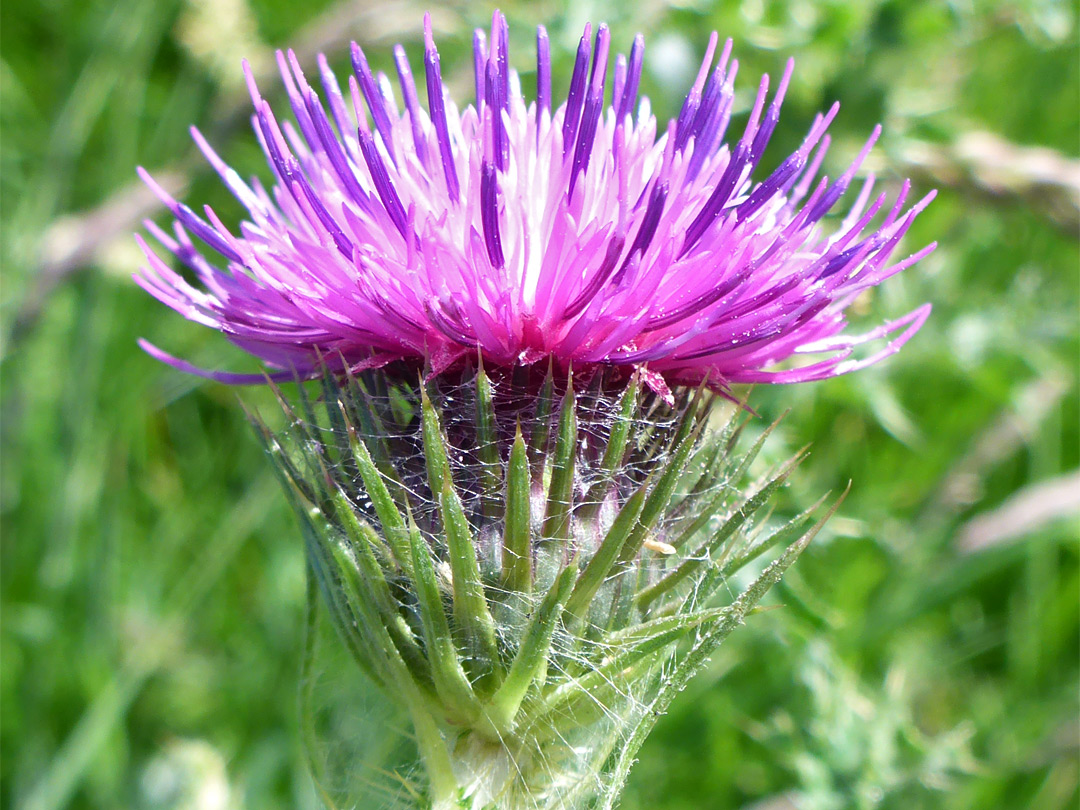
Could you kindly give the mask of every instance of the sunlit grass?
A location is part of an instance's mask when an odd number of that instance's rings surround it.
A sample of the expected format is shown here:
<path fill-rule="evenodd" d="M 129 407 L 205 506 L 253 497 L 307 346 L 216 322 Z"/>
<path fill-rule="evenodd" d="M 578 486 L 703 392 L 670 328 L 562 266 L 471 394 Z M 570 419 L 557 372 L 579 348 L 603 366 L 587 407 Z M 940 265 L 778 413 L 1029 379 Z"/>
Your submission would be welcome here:
<path fill-rule="evenodd" d="M 646 74 L 643 87 L 661 116 L 675 114 L 679 53 L 699 54 L 711 27 L 737 39 L 744 91 L 791 53 L 800 61 L 775 150 L 786 151 L 818 110 L 841 98 L 833 174 L 859 136 L 880 120 L 887 128 L 875 168 L 887 180 L 914 174 L 921 190 L 940 185 L 942 194 L 914 227 L 909 244 L 942 243 L 934 256 L 868 301 L 868 319 L 895 316 L 928 299 L 936 306 L 928 326 L 898 356 L 858 377 L 753 394 L 763 420 L 792 408 L 771 451 L 777 459 L 810 440 L 814 448 L 785 495 L 792 510 L 853 479 L 853 489 L 829 535 L 819 538 L 773 598 L 786 607 L 753 618 L 750 630 L 735 635 L 645 746 L 624 805 L 628 808 L 815 808 L 1070 808 L 1078 800 L 1077 688 L 1080 587 L 1077 514 L 1028 527 L 981 551 L 967 553 L 956 542 L 972 519 L 1080 465 L 1077 358 L 1080 353 L 1076 188 L 1021 185 L 997 192 L 969 165 L 931 171 L 908 164 L 913 144 L 938 146 L 950 161 L 963 133 L 990 132 L 1018 147 L 1047 146 L 1076 168 L 1079 88 L 1076 10 L 1020 0 L 976 12 L 957 4 L 885 2 L 856 3 L 594 4 L 560 8 L 504 4 L 525 54 L 531 21 L 549 20 L 565 83 L 569 40 L 586 17 L 609 19 L 624 43 L 639 28 L 670 56 L 671 71 Z M 296 727 L 304 584 L 300 537 L 230 389 L 186 378 L 148 359 L 134 344 L 141 335 L 201 364 L 239 367 L 244 359 L 216 337 L 169 317 L 127 278 L 138 262 L 125 219 L 71 220 L 130 188 L 136 164 L 185 173 L 191 199 L 212 202 L 227 220 L 240 212 L 193 156 L 186 126 L 198 122 L 226 157 L 252 172 L 260 168 L 241 93 L 189 38 L 195 3 L 39 3 L 11 0 L 0 25 L 2 284 L 2 625 L 0 631 L 0 805 L 24 810 L 184 807 L 161 786 L 178 773 L 191 784 L 225 775 L 236 808 L 315 808 Z M 416 56 L 420 6 L 338 7 L 343 29 L 335 31 L 329 7 L 275 1 L 248 3 L 257 47 L 393 35 Z M 461 5 L 441 12 L 446 73 L 468 92 L 464 47 L 490 11 Z M 68 255 L 86 233 L 114 229 L 76 262 Z M 348 667 L 326 663 L 328 691 L 353 677 Z M 247 391 L 245 402 L 268 404 L 266 391 Z"/>

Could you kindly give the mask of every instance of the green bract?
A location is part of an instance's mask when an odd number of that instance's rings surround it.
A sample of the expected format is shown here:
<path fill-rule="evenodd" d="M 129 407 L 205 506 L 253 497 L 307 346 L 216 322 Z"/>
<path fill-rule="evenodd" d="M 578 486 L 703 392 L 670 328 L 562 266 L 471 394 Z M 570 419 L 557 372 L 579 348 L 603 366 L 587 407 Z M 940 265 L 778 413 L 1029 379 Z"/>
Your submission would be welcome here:
<path fill-rule="evenodd" d="M 810 525 L 811 509 L 769 533 L 758 515 L 801 458 L 801 453 L 751 487 L 743 481 L 768 432 L 743 454 L 735 451 L 743 419 L 738 407 L 722 426 L 708 424 L 719 412 L 707 390 L 683 391 L 670 405 L 637 382 L 595 373 L 588 379 L 520 374 L 491 379 L 482 367 L 465 370 L 452 385 L 445 375 L 409 384 L 378 370 L 339 378 L 327 373 L 315 398 L 299 386 L 299 414 L 284 402 L 289 424 L 279 435 L 255 420 L 303 525 L 310 568 L 334 624 L 361 670 L 411 718 L 422 768 L 407 781 L 414 806 L 429 808 L 612 808 L 639 746 L 670 700 L 788 567 L 836 507 Z M 774 546 L 782 550 L 732 601 L 731 576 Z"/>

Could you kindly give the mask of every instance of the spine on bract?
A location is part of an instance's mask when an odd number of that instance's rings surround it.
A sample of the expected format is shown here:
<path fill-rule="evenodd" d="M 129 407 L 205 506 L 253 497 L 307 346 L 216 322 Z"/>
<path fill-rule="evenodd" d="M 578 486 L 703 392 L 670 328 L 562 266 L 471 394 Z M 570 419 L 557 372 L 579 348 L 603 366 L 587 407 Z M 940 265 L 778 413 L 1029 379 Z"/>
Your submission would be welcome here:
<path fill-rule="evenodd" d="M 255 421 L 305 530 L 310 568 L 328 614 L 362 672 L 412 720 L 419 769 L 409 782 L 414 807 L 566 808 L 611 805 L 646 733 L 690 675 L 746 616 L 836 508 L 812 521 L 812 509 L 779 526 L 760 516 L 801 458 L 800 454 L 748 486 L 748 472 L 771 428 L 742 452 L 735 451 L 746 419 L 742 407 L 729 405 L 727 419 L 706 389 L 680 392 L 670 405 L 632 378 L 615 384 L 604 375 L 490 377 L 482 367 L 465 370 L 452 386 L 445 377 L 407 384 L 378 370 L 336 377 L 327 370 L 316 392 L 298 385 L 294 404 L 281 395 L 288 425 L 280 434 Z M 777 555 L 733 601 L 726 583 L 744 566 L 770 550 Z"/>

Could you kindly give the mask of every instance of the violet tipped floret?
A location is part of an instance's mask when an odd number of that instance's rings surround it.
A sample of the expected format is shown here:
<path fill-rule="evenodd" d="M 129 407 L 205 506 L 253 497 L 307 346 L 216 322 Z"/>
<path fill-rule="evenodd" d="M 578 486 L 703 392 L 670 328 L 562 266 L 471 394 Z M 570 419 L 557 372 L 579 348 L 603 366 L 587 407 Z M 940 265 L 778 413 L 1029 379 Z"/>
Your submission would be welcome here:
<path fill-rule="evenodd" d="M 880 130 L 836 181 L 816 180 L 837 106 L 815 120 L 801 146 L 762 181 L 753 179 L 777 123 L 793 67 L 790 61 L 770 99 L 768 76 L 763 77 L 742 135 L 729 146 L 724 137 L 731 120 L 737 64 L 729 39 L 715 64 L 716 34 L 678 116 L 663 133 L 638 91 L 645 41 L 636 36 L 627 56 L 613 53 L 609 28 L 585 26 L 564 103 L 552 99 L 550 45 L 545 29 L 537 29 L 537 99 L 528 101 L 510 64 L 507 19 L 496 12 L 489 37 L 479 30 L 474 41 L 476 103 L 460 108 L 446 93 L 429 16 L 424 20 L 424 68 L 428 108 L 421 106 L 404 49 L 393 51 L 405 108 L 397 106 L 388 77 L 373 72 L 361 47 L 352 45 L 352 115 L 324 57 L 318 58 L 322 95 L 307 82 L 294 53 L 277 58 L 296 124 L 280 124 L 245 67 L 255 111 L 255 130 L 276 180 L 271 192 L 243 182 L 196 132 L 196 142 L 249 215 L 235 235 L 208 209 L 204 219 L 144 176 L 175 216 L 176 239 L 150 226 L 151 236 L 195 273 L 202 289 L 183 280 L 141 242 L 148 263 L 135 278 L 153 296 L 191 320 L 216 329 L 283 377 L 317 377 L 322 357 L 340 373 L 401 362 L 438 371 L 463 364 L 479 352 L 490 368 L 552 363 L 559 370 L 613 367 L 627 377 L 646 363 L 661 390 L 681 385 L 811 381 L 859 369 L 895 352 L 919 329 L 930 311 L 927 304 L 863 334 L 848 334 L 846 311 L 858 293 L 917 262 L 935 247 L 931 244 L 896 262 L 889 258 L 932 194 L 906 209 L 907 187 L 879 221 L 885 198 L 870 201 L 875 180 L 869 177 L 838 228 L 829 233 L 821 221 L 841 202 Z M 179 368 L 226 382 L 259 382 L 264 376 L 202 370 L 144 342 L 149 353 Z"/>

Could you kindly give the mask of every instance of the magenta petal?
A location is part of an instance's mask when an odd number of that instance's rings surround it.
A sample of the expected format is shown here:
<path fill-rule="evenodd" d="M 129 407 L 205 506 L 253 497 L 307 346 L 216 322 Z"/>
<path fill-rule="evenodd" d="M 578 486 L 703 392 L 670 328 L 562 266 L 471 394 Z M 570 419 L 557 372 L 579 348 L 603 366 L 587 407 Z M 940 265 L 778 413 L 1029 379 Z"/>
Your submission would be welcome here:
<path fill-rule="evenodd" d="M 291 381 L 297 379 L 298 375 L 295 371 L 282 371 L 266 374 L 253 374 L 235 373 L 202 369 L 172 355 L 158 348 L 145 339 L 140 338 L 137 342 L 140 347 L 152 357 L 183 372 L 224 383 L 236 385 L 255 384 L 262 384 L 269 380 L 275 382 Z"/>
<path fill-rule="evenodd" d="M 198 279 L 174 271 L 141 242 L 148 262 L 135 279 L 148 293 L 189 319 L 218 331 L 274 369 L 272 380 L 310 374 L 331 354 L 360 369 L 402 360 L 440 374 L 481 355 L 490 369 L 551 361 L 556 368 L 622 367 L 628 375 L 648 362 L 641 379 L 664 399 L 675 384 L 806 381 L 858 370 L 897 351 L 921 327 L 930 309 L 923 307 L 859 336 L 846 333 L 845 310 L 859 293 L 910 267 L 934 249 L 932 243 L 890 264 L 890 258 L 931 195 L 910 206 L 907 182 L 891 205 L 868 176 L 832 228 L 821 223 L 844 199 L 881 130 L 875 129 L 854 161 L 832 181 L 819 175 L 837 105 L 815 119 L 800 147 L 769 175 L 753 179 L 760 158 L 777 125 L 793 66 L 789 61 L 773 93 L 764 76 L 738 142 L 724 143 L 734 104 L 737 66 L 729 39 L 716 62 L 716 34 L 676 120 L 661 127 L 637 95 L 646 47 L 640 35 L 619 55 L 606 25 L 585 27 L 563 104 L 551 88 L 551 44 L 543 27 L 537 33 L 538 98 L 530 105 L 509 62 L 507 20 L 496 12 L 490 32 L 474 35 L 476 104 L 460 108 L 445 89 L 429 16 L 424 19 L 424 72 L 429 106 L 420 106 L 413 72 L 400 45 L 392 53 L 405 109 L 397 108 L 387 77 L 372 72 L 365 53 L 354 44 L 349 89 L 359 118 L 351 120 L 338 82 L 321 55 L 317 67 L 323 99 L 291 51 L 277 56 L 294 122 L 278 122 L 245 64 L 256 135 L 277 183 L 268 194 L 257 179 L 245 184 L 195 129 L 195 143 L 251 218 L 233 227 L 173 199 L 141 169 L 139 173 L 175 216 L 175 238 L 151 224 L 147 230 Z M 147 353 L 179 370 L 231 384 L 261 383 L 265 376 L 199 369 L 140 340 Z M 792 369 L 786 360 L 813 352 L 829 356 Z"/>

